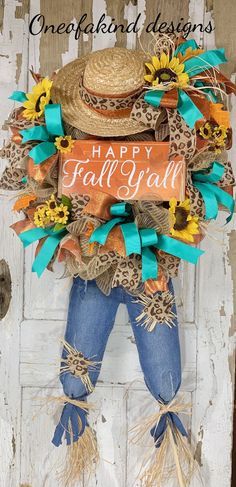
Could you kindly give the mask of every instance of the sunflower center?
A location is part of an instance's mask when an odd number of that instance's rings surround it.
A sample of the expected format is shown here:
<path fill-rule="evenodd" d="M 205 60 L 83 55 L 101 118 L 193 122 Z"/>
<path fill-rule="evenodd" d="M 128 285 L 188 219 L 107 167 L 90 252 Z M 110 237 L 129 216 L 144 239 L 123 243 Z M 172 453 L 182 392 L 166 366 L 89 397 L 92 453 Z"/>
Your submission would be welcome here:
<path fill-rule="evenodd" d="M 53 200 L 51 203 L 50 201 L 49 208 L 53 210 L 54 209 L 56 208 L 56 204 Z"/>
<path fill-rule="evenodd" d="M 41 110 L 40 106 L 41 98 L 46 96 L 46 92 L 45 92 L 41 94 L 39 98 L 38 98 L 36 103 L 35 106 L 35 110 L 36 112 L 40 112 Z"/>
<path fill-rule="evenodd" d="M 65 215 L 64 211 L 60 211 L 58 214 L 60 218 L 63 218 Z"/>
<path fill-rule="evenodd" d="M 156 76 L 159 80 L 161 82 L 173 82 L 177 81 L 177 77 L 176 73 L 171 70 L 172 69 L 166 68 L 162 68 L 156 71 Z"/>
<path fill-rule="evenodd" d="M 60 143 L 61 147 L 66 148 L 69 146 L 69 141 L 66 139 L 62 139 Z"/>
<path fill-rule="evenodd" d="M 221 138 L 223 135 L 223 133 L 221 129 L 218 129 L 214 131 L 214 134 L 215 138 Z"/>
<path fill-rule="evenodd" d="M 176 221 L 174 227 L 175 230 L 180 231 L 185 229 L 187 225 L 187 221 L 188 213 L 186 209 L 181 207 L 177 207 L 176 210 L 175 215 Z"/>
<path fill-rule="evenodd" d="M 203 130 L 204 135 L 207 136 L 210 134 L 210 130 L 208 128 L 204 127 Z"/>

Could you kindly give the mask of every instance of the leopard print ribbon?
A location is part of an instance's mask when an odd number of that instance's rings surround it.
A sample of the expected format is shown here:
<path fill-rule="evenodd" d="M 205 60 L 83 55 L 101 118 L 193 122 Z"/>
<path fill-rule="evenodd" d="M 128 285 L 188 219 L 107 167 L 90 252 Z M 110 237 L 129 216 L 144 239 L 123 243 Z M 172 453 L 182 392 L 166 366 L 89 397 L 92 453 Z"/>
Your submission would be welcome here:
<path fill-rule="evenodd" d="M 124 116 L 125 117 L 129 116 L 131 112 L 133 106 L 136 100 L 139 96 L 142 90 L 142 88 L 128 94 L 128 96 L 120 96 L 115 97 L 111 96 L 100 96 L 96 93 L 92 93 L 85 88 L 82 83 L 82 78 L 80 81 L 79 90 L 81 98 L 84 104 L 88 106 L 92 109 L 101 114 L 105 116 L 111 117 L 113 116 L 117 118 Z"/>
<path fill-rule="evenodd" d="M 184 157 L 187 162 L 193 157 L 196 146 L 196 133 L 195 129 L 190 129 L 175 108 L 155 107 L 144 101 L 144 94 L 143 92 L 134 104 L 131 114 L 131 118 L 146 125 L 149 128 L 154 130 L 156 140 L 163 141 L 168 135 L 170 139 L 170 149 L 169 158 L 181 155 Z"/>

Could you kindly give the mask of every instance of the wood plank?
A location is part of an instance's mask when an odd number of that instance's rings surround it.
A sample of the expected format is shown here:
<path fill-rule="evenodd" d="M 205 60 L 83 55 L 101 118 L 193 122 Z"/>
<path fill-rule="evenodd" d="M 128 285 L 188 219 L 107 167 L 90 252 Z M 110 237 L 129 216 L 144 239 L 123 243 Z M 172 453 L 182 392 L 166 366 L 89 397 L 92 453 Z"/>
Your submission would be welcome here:
<path fill-rule="evenodd" d="M 235 61 L 236 43 L 235 29 L 236 19 L 236 3 L 229 0 L 212 0 L 211 2 L 206 0 L 206 7 L 207 11 L 214 20 L 215 30 L 215 44 L 217 48 L 225 47 L 226 55 L 228 62 L 225 66 L 222 64 L 221 70 L 225 75 L 230 76 L 236 71 L 236 59 Z M 226 28 L 227 30 L 227 36 L 226 33 Z"/>
<path fill-rule="evenodd" d="M 228 226 L 224 227 L 226 214 L 221 212 L 217 224 L 220 230 L 214 234 L 218 240 L 206 239 L 201 243 L 206 253 L 201 259 L 198 271 L 196 287 L 198 291 L 196 298 L 196 324 L 198 329 L 197 348 L 197 367 L 198 373 L 196 393 L 194 397 L 194 411 L 192 429 L 195 433 L 197 441 L 196 454 L 199 463 L 202 467 L 202 475 L 209 479 L 208 487 L 220 487 L 224 478 L 224 487 L 230 487 L 231 481 L 232 419 L 234 396 L 233 388 L 234 384 L 234 372 L 235 357 L 234 353 L 235 335 L 235 275 L 234 254 L 236 234 L 235 229 L 235 216 Z M 235 121 L 236 109 L 236 101 L 234 96 L 231 100 L 232 106 L 231 121 L 235 138 L 236 132 Z M 215 48 L 214 35 L 205 35 L 204 44 L 206 48 Z M 235 144 L 229 152 L 229 158 L 233 163 L 235 173 L 235 164 L 236 148 Z M 208 11 L 207 20 L 212 19 Z"/>
<path fill-rule="evenodd" d="M 5 317 L 0 323 L 0 355 L 1 359 L 0 378 L 0 406 L 1 412 L 0 427 L 1 443 L 0 486 L 5 487 L 14 487 L 19 484 L 20 460 L 20 437 L 21 391 L 19 381 L 19 332 L 23 311 L 23 252 L 22 247 L 17 237 L 9 227 L 18 217 L 11 211 L 13 205 L 12 194 L 3 191 L 1 195 L 0 216 L 1 228 L 0 251 L 1 259 L 5 260 L 10 270 L 12 285 L 10 307 Z M 12 91 L 16 89 L 18 83 L 21 89 L 26 89 L 27 55 L 27 47 L 28 35 L 27 26 L 28 12 L 26 3 L 10 0 L 6 2 L 1 2 L 2 23 L 1 30 L 1 54 L 0 59 L 1 81 L 1 118 L 0 146 L 8 137 L 5 122 L 14 104 L 8 98 Z M 7 161 L 1 161 L 1 167 L 4 167 Z"/>

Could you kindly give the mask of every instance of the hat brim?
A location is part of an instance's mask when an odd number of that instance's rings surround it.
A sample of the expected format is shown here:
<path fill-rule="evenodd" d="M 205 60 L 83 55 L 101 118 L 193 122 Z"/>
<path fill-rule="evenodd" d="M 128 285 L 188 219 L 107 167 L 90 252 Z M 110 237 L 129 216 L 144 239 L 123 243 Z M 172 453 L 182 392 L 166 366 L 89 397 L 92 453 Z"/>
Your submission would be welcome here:
<path fill-rule="evenodd" d="M 51 96 L 53 103 L 61 104 L 62 110 L 62 116 L 64 121 L 88 134 L 96 136 L 107 137 L 124 136 L 143 132 L 147 130 L 147 126 L 134 120 L 129 117 L 118 118 L 106 117 L 89 108 L 81 99 L 79 91 L 79 81 L 84 71 L 89 55 L 87 55 L 68 64 L 59 70 L 54 79 L 51 91 Z"/>

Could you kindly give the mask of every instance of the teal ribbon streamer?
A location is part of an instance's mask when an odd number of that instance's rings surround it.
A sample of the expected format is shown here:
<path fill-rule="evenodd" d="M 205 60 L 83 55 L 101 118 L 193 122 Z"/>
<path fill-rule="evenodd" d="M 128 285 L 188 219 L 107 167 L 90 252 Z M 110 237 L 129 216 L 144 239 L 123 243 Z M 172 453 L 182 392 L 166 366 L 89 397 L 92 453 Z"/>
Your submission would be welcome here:
<path fill-rule="evenodd" d="M 158 235 L 158 243 L 154 246 L 158 249 L 175 256 L 179 258 L 189 262 L 193 264 L 197 264 L 198 258 L 205 252 L 200 249 L 191 246 L 187 244 L 165 235 Z"/>
<path fill-rule="evenodd" d="M 193 51 L 194 50 L 198 49 L 198 46 L 195 40 L 192 39 L 180 44 L 175 51 L 174 56 L 177 56 L 178 53 L 182 53 L 180 54 L 185 55 L 187 49 L 191 47 Z"/>
<path fill-rule="evenodd" d="M 120 203 L 113 204 L 110 209 L 110 214 L 114 216 L 129 216 L 131 213 L 131 205 L 128 203 L 122 202 L 118 202 Z"/>
<path fill-rule="evenodd" d="M 23 137 L 22 142 L 23 143 L 36 140 L 41 142 L 30 150 L 29 155 L 34 161 L 36 165 L 40 164 L 53 155 L 57 152 L 54 140 L 56 136 L 64 136 L 64 130 L 62 120 L 61 104 L 48 104 L 45 108 L 45 126 L 38 126 L 27 129 L 20 131 L 20 133 Z"/>
<path fill-rule="evenodd" d="M 159 107 L 161 103 L 162 97 L 164 96 L 165 92 L 166 91 L 160 90 L 150 90 L 145 93 L 144 98 L 145 102 L 149 103 L 150 104 L 155 107 Z"/>
<path fill-rule="evenodd" d="M 102 245 L 105 245 L 106 241 L 111 230 L 118 224 L 125 221 L 124 220 L 124 219 L 120 217 L 116 217 L 118 218 L 114 218 L 106 223 L 95 229 L 90 238 L 89 243 L 98 242 Z"/>
<path fill-rule="evenodd" d="M 46 127 L 44 126 L 35 126 L 28 129 L 23 129 L 25 130 L 20 131 L 20 133 L 22 136 L 22 143 L 25 143 L 31 141 L 48 141 L 48 132 Z"/>
<path fill-rule="evenodd" d="M 138 229 L 135 223 L 125 223 L 127 224 L 122 224 L 120 227 L 122 232 L 125 244 L 126 253 L 127 257 L 133 253 L 141 254 L 141 245 L 139 233 Z"/>
<path fill-rule="evenodd" d="M 195 123 L 199 120 L 203 118 L 203 114 L 201 112 L 194 103 L 186 92 L 182 90 L 179 90 L 178 95 L 178 105 L 177 109 L 182 118 L 183 118 L 188 126 L 192 129 L 194 128 Z"/>
<path fill-rule="evenodd" d="M 225 56 L 225 51 L 222 47 L 221 49 L 211 50 L 205 52 L 197 56 L 193 57 L 189 59 L 184 62 L 185 67 L 184 71 L 191 77 L 196 75 L 204 71 L 223 63 L 227 62 L 227 58 Z"/>
<path fill-rule="evenodd" d="M 151 246 L 155 246 L 158 241 L 158 237 L 156 232 L 152 229 L 140 229 L 139 232 L 141 241 L 142 251 L 141 256 L 142 254 L 142 283 L 149 279 L 157 279 L 158 273 L 158 262 L 156 256 L 152 250 L 151 251 Z"/>
<path fill-rule="evenodd" d="M 22 242 L 24 247 L 28 246 L 34 242 L 43 238 L 48 237 L 45 241 L 40 250 L 33 263 L 32 267 L 32 271 L 37 273 L 38 277 L 40 277 L 46 268 L 53 256 L 55 251 L 61 240 L 68 232 L 64 229 L 55 232 L 51 229 L 47 228 L 35 228 L 21 233 L 18 235 Z"/>
<path fill-rule="evenodd" d="M 90 238 L 89 243 L 96 242 L 104 245 L 112 228 L 121 223 L 120 227 L 122 231 L 127 256 L 133 253 L 141 255 L 142 259 L 142 281 L 144 282 L 149 279 L 156 279 L 158 275 L 158 264 L 156 256 L 152 250 L 152 247 L 162 250 L 170 254 L 183 259 L 196 265 L 199 256 L 203 254 L 203 251 L 164 235 L 158 235 L 154 229 L 139 229 L 134 222 L 130 223 L 123 223 L 125 219 L 121 217 L 113 218 L 113 219 L 94 230 Z M 113 204 L 109 212 L 119 211 L 117 206 Z M 125 204 L 121 204 L 120 209 L 124 216 L 125 210 Z"/>
<path fill-rule="evenodd" d="M 211 173 L 207 173 L 203 171 L 192 172 L 192 181 L 194 186 L 198 189 L 202 196 L 204 201 L 205 207 L 205 220 L 216 219 L 218 212 L 218 206 L 222 205 L 228 209 L 230 213 L 226 220 L 226 224 L 231 220 L 233 215 L 235 206 L 235 202 L 232 196 L 214 184 L 218 182 L 222 177 L 224 173 L 224 166 L 216 162 L 213 162 Z"/>
<path fill-rule="evenodd" d="M 9 99 L 23 103 L 26 101 L 27 101 L 27 97 L 25 93 L 26 92 L 20 91 L 15 91 L 7 98 Z"/>

